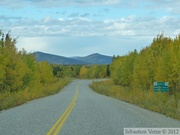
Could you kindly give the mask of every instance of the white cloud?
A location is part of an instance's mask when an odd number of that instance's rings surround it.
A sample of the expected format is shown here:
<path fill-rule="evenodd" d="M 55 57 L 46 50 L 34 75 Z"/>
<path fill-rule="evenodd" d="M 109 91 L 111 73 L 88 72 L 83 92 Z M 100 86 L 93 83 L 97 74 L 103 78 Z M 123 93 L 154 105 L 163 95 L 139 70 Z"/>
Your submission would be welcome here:
<path fill-rule="evenodd" d="M 164 9 L 164 10 L 173 14 L 180 14 L 180 7 L 179 9 L 180 5 L 180 1 L 178 0 L 140 0 L 138 1 L 144 2 L 148 2 L 148 4 L 146 6 L 151 9 L 157 9 L 158 12 L 160 9 Z"/>
<path fill-rule="evenodd" d="M 19 36 L 18 42 L 18 48 L 23 48 L 23 47 L 29 51 L 37 51 L 54 52 L 65 55 L 65 52 L 69 55 L 76 54 L 80 51 L 87 54 L 88 50 L 91 51 L 96 50 L 99 52 L 104 49 L 104 53 L 111 52 L 117 53 L 118 47 L 122 54 L 126 50 L 132 50 L 129 48 L 139 48 L 138 44 L 145 45 L 159 33 L 163 31 L 168 36 L 177 36 L 180 32 L 180 1 L 174 0 L 139 0 L 135 1 L 119 0 L 69 0 L 68 2 L 64 0 L 14 0 L 13 2 L 9 0 L 0 0 L 0 11 L 4 14 L 0 14 L 0 28 L 2 28 L 5 33 L 10 30 L 13 36 Z M 21 14 L 21 11 L 27 10 L 27 6 L 29 11 L 27 15 Z M 145 10 L 146 14 L 141 14 L 140 11 L 142 12 L 141 7 Z M 73 50 L 71 49 L 73 45 L 80 49 Z M 8 10 L 3 9 L 9 6 Z M 18 8 L 18 12 L 12 12 L 16 10 Z M 34 9 L 34 11 L 30 11 L 29 9 Z M 62 6 L 63 10 L 59 10 Z M 20 10 L 20 8 L 24 8 L 24 10 Z M 122 14 L 127 11 L 127 14 Z M 7 13 L 3 11 L 7 11 Z M 34 16 L 30 15 L 34 14 Z"/>
<path fill-rule="evenodd" d="M 58 21 L 64 21 L 64 19 L 62 18 L 58 18 Z"/>
<path fill-rule="evenodd" d="M 23 37 L 18 39 L 18 41 L 17 46 L 19 50 L 23 48 L 29 52 L 42 51 L 48 53 L 55 54 L 63 56 L 85 56 L 92 53 L 99 53 L 107 55 L 124 55 L 128 53 L 129 51 L 133 51 L 135 49 L 139 50 L 148 45 L 149 45 L 153 38 L 154 37 L 136 37 L 138 38 L 129 37 L 123 36 L 125 37 L 106 37 L 106 38 L 102 36 L 96 37 L 88 36 L 90 37 Z"/>
<path fill-rule="evenodd" d="M 160 18 L 150 17 L 145 17 L 127 16 L 129 17 L 118 18 L 120 19 L 95 20 L 91 20 L 93 19 L 78 17 L 80 18 L 71 18 L 67 19 L 59 18 L 55 19 L 50 17 L 45 17 L 44 19 L 40 20 L 22 20 L 22 19 L 14 21 L 13 23 L 9 23 L 8 28 L 4 27 L 6 23 L 4 20 L 1 24 L 0 22 L 0 27 L 2 27 L 8 29 L 12 31 L 13 35 L 18 36 L 30 37 L 43 36 L 125 36 L 123 35 L 130 36 L 154 36 L 160 32 L 160 31 L 164 31 L 166 33 L 170 36 L 174 36 L 178 31 L 180 27 L 180 18 L 175 17 L 171 16 L 164 16 Z"/>
<path fill-rule="evenodd" d="M 19 37 L 18 40 L 17 44 L 17 48 L 20 50 L 23 48 L 27 50 L 28 52 L 32 52 L 40 50 L 43 51 L 47 51 L 50 46 L 48 46 L 46 39 L 47 38 L 35 37 Z"/>

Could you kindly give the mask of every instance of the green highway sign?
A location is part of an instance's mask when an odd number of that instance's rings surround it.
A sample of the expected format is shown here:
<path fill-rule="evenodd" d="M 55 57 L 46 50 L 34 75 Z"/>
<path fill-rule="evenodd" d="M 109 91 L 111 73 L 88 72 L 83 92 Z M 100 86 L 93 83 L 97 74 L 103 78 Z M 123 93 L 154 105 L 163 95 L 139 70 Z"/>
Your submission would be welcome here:
<path fill-rule="evenodd" d="M 169 90 L 169 86 L 168 88 L 169 84 L 168 82 L 154 82 L 154 92 L 168 92 Z"/>

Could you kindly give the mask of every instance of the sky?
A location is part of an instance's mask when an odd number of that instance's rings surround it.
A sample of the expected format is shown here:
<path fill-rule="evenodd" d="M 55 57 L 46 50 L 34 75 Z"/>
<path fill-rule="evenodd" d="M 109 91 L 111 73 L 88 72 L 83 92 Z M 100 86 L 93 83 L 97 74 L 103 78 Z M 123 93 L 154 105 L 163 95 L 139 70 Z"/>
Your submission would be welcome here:
<path fill-rule="evenodd" d="M 93 53 L 99 53 L 110 56 L 117 55 L 124 56 L 135 49 L 139 51 L 152 43 L 153 38 L 162 33 L 166 36 L 173 38 L 179 34 L 180 34 L 180 0 L 0 0 L 0 29 L 5 33 L 11 30 L 11 36 L 15 38 L 18 37 L 16 47 L 20 50 L 23 48 L 29 52 L 39 51 L 68 57 L 75 56 L 86 56 Z"/>

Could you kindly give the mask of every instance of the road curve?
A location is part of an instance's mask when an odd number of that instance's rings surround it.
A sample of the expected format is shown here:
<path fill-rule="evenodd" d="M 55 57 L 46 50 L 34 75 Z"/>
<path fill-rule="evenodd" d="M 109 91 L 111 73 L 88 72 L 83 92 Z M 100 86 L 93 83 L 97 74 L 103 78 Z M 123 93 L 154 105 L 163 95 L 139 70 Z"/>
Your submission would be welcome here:
<path fill-rule="evenodd" d="M 58 93 L 58 94 L 51 96 L 35 100 L 14 108 L 4 111 L 0 111 L 0 135 L 47 135 L 51 134 L 72 135 L 119 135 L 123 134 L 124 128 L 139 128 L 143 127 L 148 128 L 166 127 L 171 128 L 180 127 L 180 121 L 172 119 L 160 114 L 147 110 L 141 108 L 116 99 L 115 99 L 98 94 L 92 91 L 89 87 L 89 84 L 93 81 L 87 80 L 75 80 Z"/>

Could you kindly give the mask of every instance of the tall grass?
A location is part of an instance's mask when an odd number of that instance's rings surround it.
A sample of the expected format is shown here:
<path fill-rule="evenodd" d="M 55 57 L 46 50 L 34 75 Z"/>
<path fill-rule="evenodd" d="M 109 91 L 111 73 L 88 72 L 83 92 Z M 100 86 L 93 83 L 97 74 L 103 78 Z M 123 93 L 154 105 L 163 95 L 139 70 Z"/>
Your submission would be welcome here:
<path fill-rule="evenodd" d="M 180 93 L 176 94 L 176 97 L 167 93 L 160 93 L 151 91 L 141 90 L 140 90 L 136 88 L 123 87 L 118 85 L 114 85 L 113 81 L 111 80 L 106 80 L 108 81 L 98 82 L 94 82 L 90 85 L 92 89 L 98 93 L 102 94 L 119 99 L 130 103 L 135 104 L 139 106 L 156 112 L 161 113 L 169 117 L 171 117 L 180 120 Z"/>
<path fill-rule="evenodd" d="M 66 85 L 71 82 L 71 79 L 69 78 L 59 79 L 55 78 L 54 81 L 48 84 L 38 86 L 29 88 L 27 88 L 24 90 L 23 90 L 16 92 L 8 92 L 0 93 L 0 110 L 2 110 L 17 106 L 22 104 L 28 101 L 42 97 L 43 97 L 57 93 Z"/>

